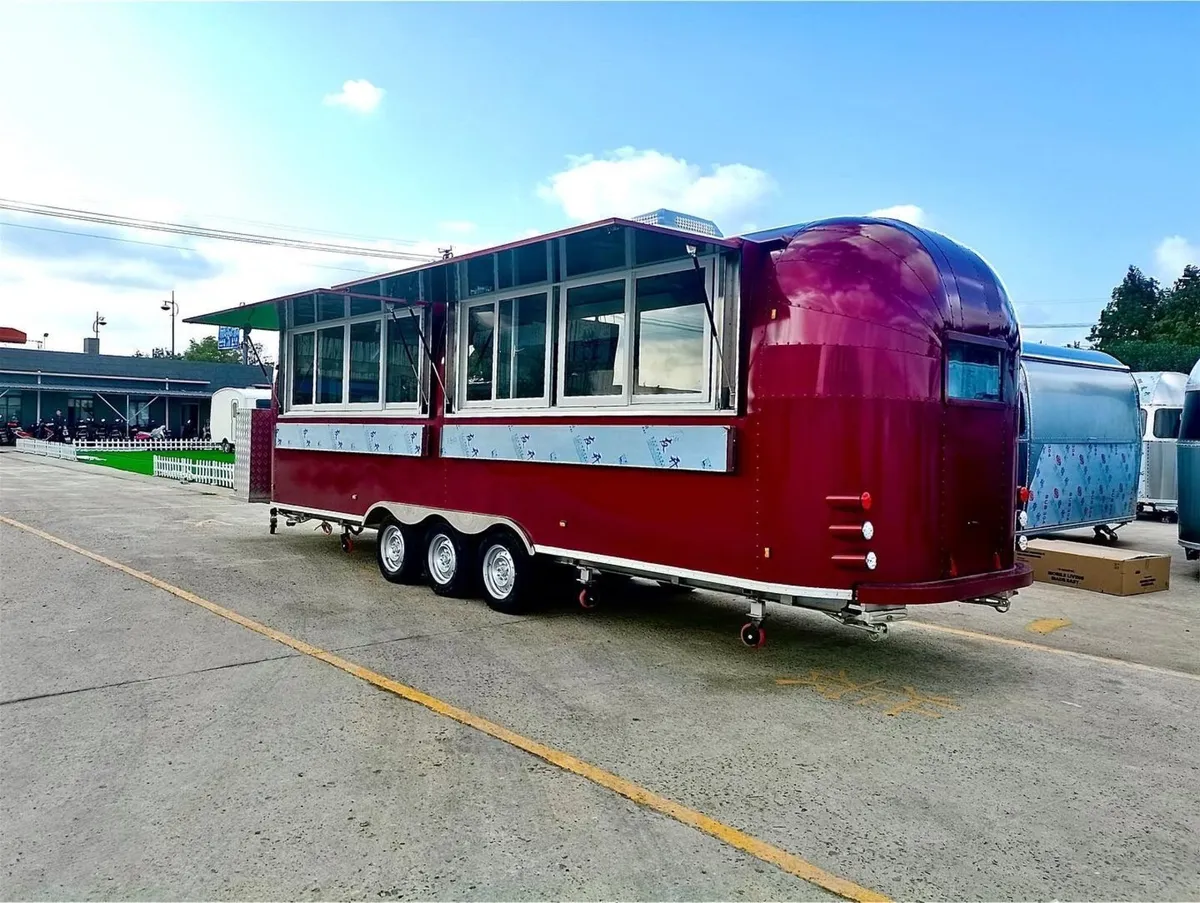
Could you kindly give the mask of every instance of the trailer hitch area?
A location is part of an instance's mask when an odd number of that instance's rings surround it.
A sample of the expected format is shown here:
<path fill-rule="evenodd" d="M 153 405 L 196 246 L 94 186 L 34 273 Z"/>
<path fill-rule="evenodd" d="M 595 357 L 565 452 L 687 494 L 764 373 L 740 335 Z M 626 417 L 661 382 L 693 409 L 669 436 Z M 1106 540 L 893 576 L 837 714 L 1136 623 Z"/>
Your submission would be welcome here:
<path fill-rule="evenodd" d="M 888 636 L 891 624 L 908 618 L 907 606 L 883 606 L 852 604 L 837 612 L 825 612 L 828 616 L 849 627 L 866 631 L 873 642 L 881 641 Z"/>
<path fill-rule="evenodd" d="M 1006 591 L 989 596 L 963 600 L 967 604 L 985 605 L 991 607 L 999 613 L 1003 614 L 1009 611 L 1011 603 L 1011 599 L 1016 593 L 1016 591 Z"/>

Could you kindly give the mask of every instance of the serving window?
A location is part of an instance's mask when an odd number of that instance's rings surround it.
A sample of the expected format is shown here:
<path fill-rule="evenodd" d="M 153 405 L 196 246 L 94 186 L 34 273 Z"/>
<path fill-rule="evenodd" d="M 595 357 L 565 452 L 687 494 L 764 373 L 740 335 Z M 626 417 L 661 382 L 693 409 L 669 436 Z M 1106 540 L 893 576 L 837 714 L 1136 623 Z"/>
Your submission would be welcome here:
<path fill-rule="evenodd" d="M 384 299 L 325 292 L 298 297 L 287 301 L 289 330 L 285 346 L 288 409 L 296 411 L 419 411 L 425 399 L 420 389 L 427 361 L 419 330 L 424 319 L 422 306 L 385 310 Z"/>

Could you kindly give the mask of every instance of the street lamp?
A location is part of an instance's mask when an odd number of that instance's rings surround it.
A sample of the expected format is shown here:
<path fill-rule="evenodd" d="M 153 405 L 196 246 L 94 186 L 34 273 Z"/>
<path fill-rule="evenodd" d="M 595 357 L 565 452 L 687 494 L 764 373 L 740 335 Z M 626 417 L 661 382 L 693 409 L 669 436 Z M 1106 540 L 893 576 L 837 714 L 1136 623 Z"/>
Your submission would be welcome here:
<path fill-rule="evenodd" d="M 98 312 L 97 312 L 94 320 L 92 326 L 93 331 L 96 338 L 98 341 L 99 333 L 99 328 L 106 325 L 106 319 Z"/>
<path fill-rule="evenodd" d="M 171 355 L 173 359 L 175 355 L 175 319 L 178 312 L 178 306 L 174 298 L 174 291 L 172 291 L 170 300 L 162 300 L 160 307 L 164 312 L 169 312 L 171 317 Z"/>

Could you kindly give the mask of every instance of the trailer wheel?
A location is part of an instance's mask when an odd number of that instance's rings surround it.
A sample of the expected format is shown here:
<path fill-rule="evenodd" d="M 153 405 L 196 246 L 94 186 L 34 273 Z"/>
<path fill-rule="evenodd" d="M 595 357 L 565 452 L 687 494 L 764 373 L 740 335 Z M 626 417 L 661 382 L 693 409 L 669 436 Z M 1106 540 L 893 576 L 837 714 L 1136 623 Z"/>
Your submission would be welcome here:
<path fill-rule="evenodd" d="M 740 634 L 742 642 L 747 646 L 751 648 L 760 648 L 765 645 L 766 639 L 766 634 L 761 625 L 750 622 L 742 626 Z"/>
<path fill-rule="evenodd" d="M 221 443 L 220 448 L 223 453 L 228 454 L 232 450 L 232 446 L 228 439 L 223 439 Z"/>
<path fill-rule="evenodd" d="M 377 562 L 382 576 L 391 583 L 414 583 L 420 578 L 422 563 L 417 538 L 413 529 L 388 516 L 378 527 L 376 552 Z"/>
<path fill-rule="evenodd" d="M 466 539 L 455 530 L 447 526 L 436 526 L 429 531 L 426 546 L 426 572 L 434 592 L 438 595 L 456 597 L 466 595 L 472 580 L 474 569 L 471 559 L 472 550 Z"/>
<path fill-rule="evenodd" d="M 530 592 L 534 582 L 534 559 L 520 542 L 505 533 L 497 533 L 484 540 L 481 546 L 479 558 L 481 582 L 485 599 L 489 607 L 499 612 L 512 615 L 523 614 L 529 609 Z"/>

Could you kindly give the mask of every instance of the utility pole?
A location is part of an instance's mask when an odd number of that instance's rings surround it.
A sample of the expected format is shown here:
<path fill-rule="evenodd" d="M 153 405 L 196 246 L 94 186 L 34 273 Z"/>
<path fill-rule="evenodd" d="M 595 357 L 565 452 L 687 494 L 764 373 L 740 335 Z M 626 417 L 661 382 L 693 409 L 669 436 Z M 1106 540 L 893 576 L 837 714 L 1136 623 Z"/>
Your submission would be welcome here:
<path fill-rule="evenodd" d="M 163 311 L 170 313 L 171 321 L 171 357 L 175 358 L 175 321 L 178 310 L 178 306 L 175 301 L 174 292 L 172 289 L 170 300 L 163 300 L 160 306 Z"/>

